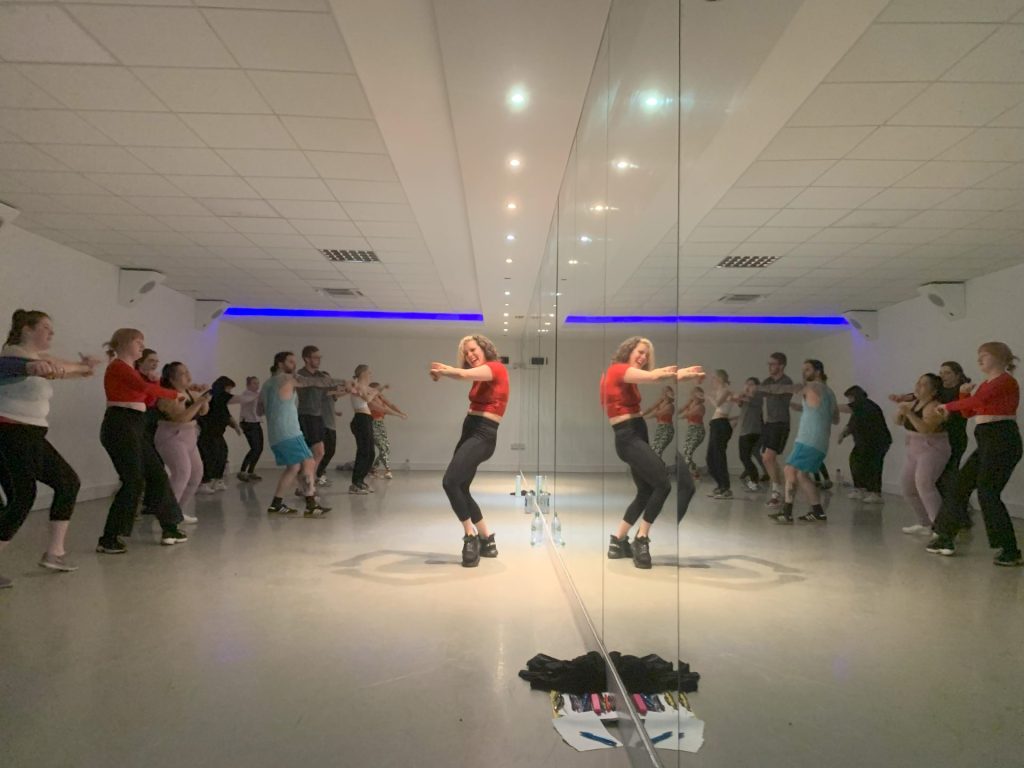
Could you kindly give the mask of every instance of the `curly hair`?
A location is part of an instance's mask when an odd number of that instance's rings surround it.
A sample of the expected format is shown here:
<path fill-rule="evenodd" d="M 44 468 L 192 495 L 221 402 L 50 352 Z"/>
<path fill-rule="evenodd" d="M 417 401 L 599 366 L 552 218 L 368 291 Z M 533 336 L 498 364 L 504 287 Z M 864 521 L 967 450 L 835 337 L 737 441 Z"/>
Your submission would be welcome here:
<path fill-rule="evenodd" d="M 490 339 L 482 335 L 470 335 L 462 338 L 458 344 L 457 359 L 457 367 L 464 368 L 469 368 L 466 358 L 465 349 L 467 344 L 471 341 L 475 342 L 480 348 L 484 355 L 485 361 L 494 361 L 500 359 L 495 345 Z"/>
<path fill-rule="evenodd" d="M 648 349 L 648 358 L 643 370 L 652 370 L 654 366 L 655 353 L 653 343 L 647 338 L 639 336 L 634 336 L 628 338 L 621 343 L 612 358 L 612 362 L 617 363 L 628 363 L 630 356 L 635 348 L 642 343 L 647 345 Z"/>

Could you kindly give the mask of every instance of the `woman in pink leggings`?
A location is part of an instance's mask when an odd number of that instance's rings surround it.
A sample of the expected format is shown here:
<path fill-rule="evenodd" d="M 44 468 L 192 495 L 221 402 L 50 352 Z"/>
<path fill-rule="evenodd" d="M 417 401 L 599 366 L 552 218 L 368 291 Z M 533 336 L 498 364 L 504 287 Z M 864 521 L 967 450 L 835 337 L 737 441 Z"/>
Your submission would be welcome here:
<path fill-rule="evenodd" d="M 918 522 L 902 529 L 907 534 L 930 534 L 941 506 L 942 500 L 936 484 L 951 456 L 951 447 L 946 430 L 944 416 L 939 408 L 942 383 L 941 377 L 927 372 L 919 378 L 915 387 L 913 400 L 901 403 L 896 418 L 896 424 L 905 427 L 907 455 L 901 478 L 902 493 L 917 515 Z"/>
<path fill-rule="evenodd" d="M 198 427 L 195 418 L 208 412 L 210 397 L 209 391 L 197 397 L 189 390 L 193 380 L 188 369 L 182 362 L 173 362 L 164 366 L 161 379 L 161 386 L 178 391 L 180 395 L 177 400 L 162 399 L 157 402 L 157 410 L 159 419 L 155 436 L 155 446 L 169 473 L 169 480 L 172 492 L 182 510 L 185 523 L 196 523 L 198 518 L 185 512 L 185 506 L 194 496 L 203 476 L 203 464 L 197 447 Z"/>

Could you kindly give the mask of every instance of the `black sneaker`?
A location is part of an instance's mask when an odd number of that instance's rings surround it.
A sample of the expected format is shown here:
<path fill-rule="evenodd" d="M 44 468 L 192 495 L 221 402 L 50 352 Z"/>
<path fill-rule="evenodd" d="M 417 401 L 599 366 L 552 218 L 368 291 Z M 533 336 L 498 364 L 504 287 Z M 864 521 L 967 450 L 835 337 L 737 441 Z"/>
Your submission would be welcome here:
<path fill-rule="evenodd" d="M 1019 550 L 1013 550 L 1003 549 L 999 555 L 994 559 L 993 563 L 998 566 L 1011 567 L 1024 565 L 1024 560 Z"/>
<path fill-rule="evenodd" d="M 812 511 L 798 518 L 798 519 L 805 522 L 823 522 L 827 521 L 827 515 L 823 513 L 816 513 Z"/>
<path fill-rule="evenodd" d="M 639 569 L 650 569 L 652 565 L 650 553 L 650 544 L 649 537 L 641 536 L 636 536 L 632 544 L 632 557 L 635 567 Z"/>
<path fill-rule="evenodd" d="M 317 504 L 312 507 L 308 507 L 305 509 L 303 514 L 304 518 L 321 518 L 331 511 L 331 508 L 325 507 L 319 504 Z"/>
<path fill-rule="evenodd" d="M 107 554 L 121 554 L 126 552 L 127 548 L 124 542 L 118 537 L 109 538 L 101 537 L 98 542 L 95 552 Z"/>
<path fill-rule="evenodd" d="M 930 553 L 946 556 L 952 556 L 955 552 L 955 544 L 952 538 L 945 536 L 939 535 L 930 542 L 926 547 L 926 551 Z"/>
<path fill-rule="evenodd" d="M 495 540 L 495 536 L 492 532 L 488 537 L 479 537 L 480 547 L 480 556 L 483 557 L 494 558 L 498 556 L 498 552 Z"/>
<path fill-rule="evenodd" d="M 788 525 L 793 524 L 793 517 L 781 511 L 768 516 L 778 524 Z"/>
<path fill-rule="evenodd" d="M 175 526 L 163 530 L 162 532 L 160 541 L 161 545 L 170 546 L 177 544 L 186 542 L 188 538 L 186 534 Z"/>
<path fill-rule="evenodd" d="M 270 505 L 267 510 L 267 515 L 272 515 L 293 516 L 298 514 L 298 510 L 287 505 L 282 504 L 278 506 Z"/>
<path fill-rule="evenodd" d="M 479 536 L 475 535 L 465 535 L 463 538 L 464 544 L 462 552 L 462 563 L 463 567 L 474 567 L 478 566 L 481 554 L 481 545 Z"/>
<path fill-rule="evenodd" d="M 614 535 L 610 535 L 610 542 L 607 557 L 610 559 L 619 559 L 632 558 L 633 554 L 631 546 L 627 534 L 620 539 L 616 538 Z"/>

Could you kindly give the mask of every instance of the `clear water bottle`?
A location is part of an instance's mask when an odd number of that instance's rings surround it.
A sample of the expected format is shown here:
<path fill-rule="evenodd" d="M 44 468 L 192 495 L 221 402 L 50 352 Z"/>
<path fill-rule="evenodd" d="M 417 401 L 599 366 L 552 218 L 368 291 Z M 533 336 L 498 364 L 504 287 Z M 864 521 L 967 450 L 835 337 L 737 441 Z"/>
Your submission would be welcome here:
<path fill-rule="evenodd" d="M 552 515 L 551 526 L 552 537 L 555 544 L 559 546 L 565 546 L 565 542 L 562 535 L 562 526 L 556 509 Z"/>
<path fill-rule="evenodd" d="M 543 522 L 539 508 L 535 508 L 533 518 L 531 522 L 531 546 L 537 546 L 543 544 Z"/>

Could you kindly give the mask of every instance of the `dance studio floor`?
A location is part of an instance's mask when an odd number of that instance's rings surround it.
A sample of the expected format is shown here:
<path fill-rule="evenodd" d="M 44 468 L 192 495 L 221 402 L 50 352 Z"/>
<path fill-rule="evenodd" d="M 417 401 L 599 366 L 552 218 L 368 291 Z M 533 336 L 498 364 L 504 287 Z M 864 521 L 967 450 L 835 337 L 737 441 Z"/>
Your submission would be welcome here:
<path fill-rule="evenodd" d="M 482 473 L 474 486 L 497 535 L 501 556 L 472 571 L 459 567 L 460 533 L 440 489 L 439 472 L 400 473 L 372 497 L 349 497 L 340 478 L 324 499 L 335 508 L 326 520 L 269 519 L 264 515 L 273 475 L 254 488 L 243 485 L 201 502 L 191 541 L 179 547 L 158 547 L 152 521 L 141 523 L 125 556 L 100 556 L 91 552 L 107 503 L 80 504 L 70 534 L 70 556 L 82 567 L 76 574 L 52 574 L 36 567 L 47 516 L 37 511 L 0 559 L 0 570 L 17 583 L 0 594 L 0 741 L 5 767 L 198 766 L 626 766 L 623 750 L 576 754 L 552 730 L 546 695 L 532 691 L 515 673 L 537 651 L 570 658 L 586 650 L 547 552 L 529 547 L 529 517 L 513 504 L 509 475 Z M 681 556 L 677 561 L 669 513 L 652 528 L 654 570 L 640 573 L 627 561 L 607 562 L 599 550 L 608 539 L 586 476 L 559 477 L 557 502 L 565 517 L 566 556 L 610 646 L 628 653 L 675 652 L 674 622 L 680 622 L 679 654 L 703 675 L 693 708 L 707 723 L 705 747 L 697 754 L 660 753 L 666 763 L 711 768 L 807 766 L 1019 766 L 1024 704 L 1024 571 L 994 567 L 980 530 L 955 559 L 926 555 L 923 538 L 900 534 L 910 515 L 894 496 L 878 511 L 835 498 L 827 525 L 774 526 L 756 498 L 714 503 L 700 493 L 680 531 Z M 624 474 L 605 483 L 609 513 L 625 492 Z"/>

